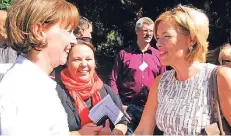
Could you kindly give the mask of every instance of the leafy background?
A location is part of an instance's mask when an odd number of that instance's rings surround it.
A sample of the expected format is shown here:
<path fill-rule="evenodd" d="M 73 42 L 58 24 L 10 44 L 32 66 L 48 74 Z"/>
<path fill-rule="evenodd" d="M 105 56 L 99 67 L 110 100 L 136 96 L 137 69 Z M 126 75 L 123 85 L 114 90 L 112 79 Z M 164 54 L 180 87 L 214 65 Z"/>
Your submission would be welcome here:
<path fill-rule="evenodd" d="M 135 23 L 140 17 L 145 16 L 152 18 L 154 21 L 160 13 L 177 5 L 180 3 L 183 4 L 190 4 L 194 6 L 202 9 L 206 12 L 209 17 L 210 21 L 210 31 L 209 42 L 210 44 L 209 49 L 211 50 L 221 46 L 224 42 L 229 42 L 231 37 L 231 15 L 230 11 L 231 7 L 231 2 L 228 0 L 67 0 L 76 5 L 79 10 L 81 15 L 86 17 L 93 22 L 93 43 L 97 49 L 96 53 L 97 65 L 97 71 L 103 80 L 107 83 L 108 79 L 108 75 L 110 74 L 114 60 L 115 55 L 117 54 L 119 50 L 125 47 L 129 46 L 136 40 L 136 36 L 134 31 Z M 0 7 L 6 9 L 10 4 L 12 0 L 1 0 Z M 155 48 L 155 42 L 153 39 L 152 44 Z M 213 57 L 211 61 L 217 62 Z"/>

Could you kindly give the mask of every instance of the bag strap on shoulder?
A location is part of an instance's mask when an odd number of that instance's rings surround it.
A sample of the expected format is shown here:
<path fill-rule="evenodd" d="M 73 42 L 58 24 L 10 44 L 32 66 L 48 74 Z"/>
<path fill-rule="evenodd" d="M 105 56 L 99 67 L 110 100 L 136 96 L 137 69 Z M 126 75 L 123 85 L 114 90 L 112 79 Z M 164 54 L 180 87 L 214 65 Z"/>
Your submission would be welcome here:
<path fill-rule="evenodd" d="M 213 93 L 213 99 L 215 107 L 215 111 L 217 112 L 218 116 L 218 121 L 221 134 L 221 135 L 225 135 L 223 128 L 221 116 L 220 103 L 218 91 L 217 75 L 219 70 L 221 67 L 222 66 L 218 66 L 214 68 L 211 73 L 210 83 L 210 87 Z M 215 113 L 213 113 L 213 117 L 215 118 Z"/>

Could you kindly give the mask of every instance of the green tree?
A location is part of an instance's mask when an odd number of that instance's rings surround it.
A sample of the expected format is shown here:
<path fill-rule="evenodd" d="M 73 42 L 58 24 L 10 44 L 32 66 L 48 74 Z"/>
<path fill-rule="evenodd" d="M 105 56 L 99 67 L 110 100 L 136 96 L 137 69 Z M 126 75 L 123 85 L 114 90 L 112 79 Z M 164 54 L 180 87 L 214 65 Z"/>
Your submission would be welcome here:
<path fill-rule="evenodd" d="M 10 6 L 11 5 L 13 0 L 0 0 L 0 10 L 7 10 Z"/>
<path fill-rule="evenodd" d="M 136 35 L 134 29 L 135 23 L 140 17 L 145 16 L 152 18 L 154 21 L 159 15 L 159 14 L 179 4 L 191 4 L 196 7 L 203 9 L 207 14 L 210 20 L 209 48 L 214 49 L 219 46 L 220 46 L 225 42 L 230 41 L 231 37 L 231 12 L 230 10 L 231 4 L 230 0 L 225 0 L 221 1 L 215 0 L 67 0 L 73 3 L 77 6 L 79 10 L 81 15 L 86 17 L 93 22 L 93 44 L 97 47 L 96 58 L 97 56 L 99 74 L 104 76 L 106 80 L 110 72 L 112 66 L 114 62 L 114 58 L 118 51 L 125 47 L 130 46 L 136 39 Z M 155 40 L 153 40 L 152 44 L 155 48 Z"/>

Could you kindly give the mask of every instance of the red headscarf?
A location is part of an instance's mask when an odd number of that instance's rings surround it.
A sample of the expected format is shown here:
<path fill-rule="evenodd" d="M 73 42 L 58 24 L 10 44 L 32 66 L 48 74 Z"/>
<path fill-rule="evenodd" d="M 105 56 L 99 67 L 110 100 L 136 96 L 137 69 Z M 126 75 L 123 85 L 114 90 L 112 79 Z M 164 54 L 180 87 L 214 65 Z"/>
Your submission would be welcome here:
<path fill-rule="evenodd" d="M 77 81 L 71 78 L 69 73 L 68 69 L 65 69 L 61 71 L 61 79 L 63 83 L 68 90 L 70 94 L 74 100 L 77 111 L 78 109 L 79 116 L 81 120 L 81 126 L 83 126 L 85 124 L 93 122 L 89 119 L 88 114 L 89 116 L 89 109 L 84 101 L 90 98 L 92 98 L 92 106 L 94 106 L 101 100 L 100 93 L 100 89 L 102 88 L 103 84 L 103 83 L 99 77 L 95 74 L 93 75 L 92 80 L 88 83 L 83 83 L 79 81 Z"/>

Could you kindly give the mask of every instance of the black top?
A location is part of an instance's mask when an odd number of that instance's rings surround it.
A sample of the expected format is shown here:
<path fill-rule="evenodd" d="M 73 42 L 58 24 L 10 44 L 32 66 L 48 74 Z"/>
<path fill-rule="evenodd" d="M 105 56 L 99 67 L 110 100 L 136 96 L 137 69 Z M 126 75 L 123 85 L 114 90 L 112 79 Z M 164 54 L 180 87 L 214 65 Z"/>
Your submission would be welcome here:
<path fill-rule="evenodd" d="M 75 104 L 73 99 L 70 95 L 68 91 L 64 86 L 62 83 L 58 83 L 56 89 L 58 93 L 58 95 L 61 100 L 62 104 L 63 105 L 68 117 L 68 123 L 70 132 L 71 131 L 75 131 L 80 129 L 81 127 L 81 120 L 80 120 L 78 112 L 75 106 Z M 105 83 L 100 91 L 101 98 L 103 98 L 109 94 L 119 109 L 123 112 L 122 103 L 119 97 L 114 92 L 111 87 L 110 87 L 107 85 Z M 124 115 L 119 122 L 116 124 L 123 124 L 127 125 L 128 122 L 127 121 Z M 91 99 L 89 99 L 86 102 L 86 104 L 91 110 L 92 106 Z M 111 122 L 111 127 L 113 130 L 114 126 Z"/>

